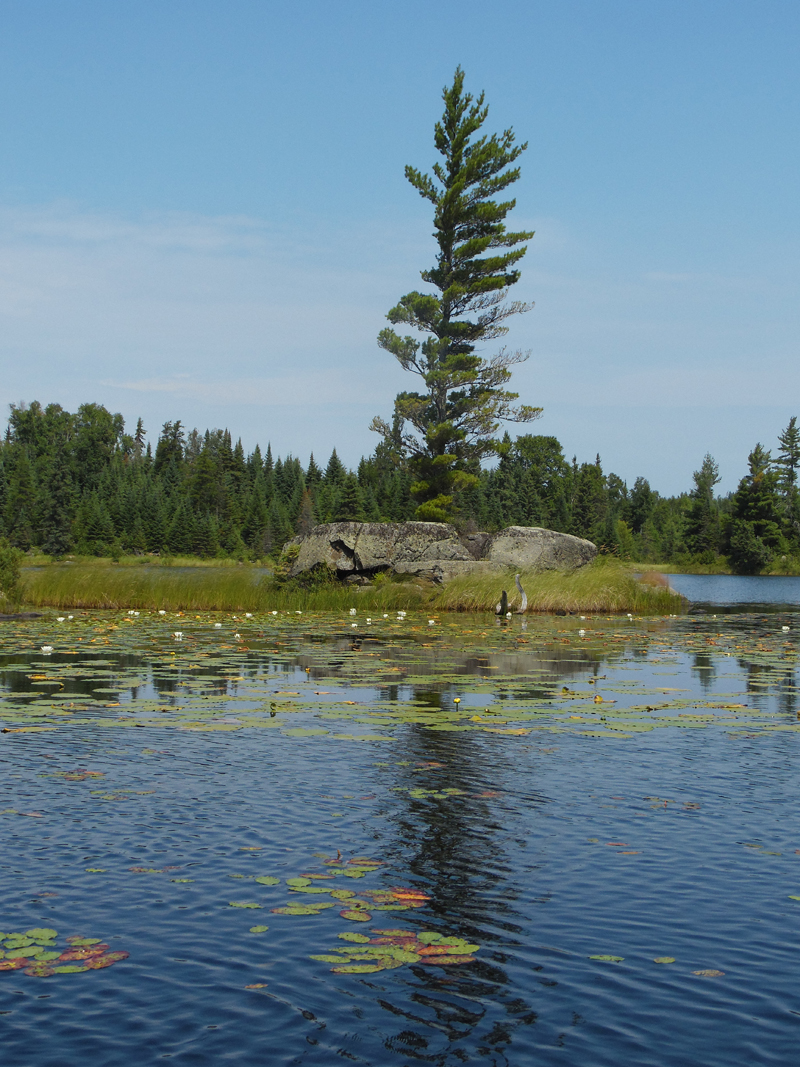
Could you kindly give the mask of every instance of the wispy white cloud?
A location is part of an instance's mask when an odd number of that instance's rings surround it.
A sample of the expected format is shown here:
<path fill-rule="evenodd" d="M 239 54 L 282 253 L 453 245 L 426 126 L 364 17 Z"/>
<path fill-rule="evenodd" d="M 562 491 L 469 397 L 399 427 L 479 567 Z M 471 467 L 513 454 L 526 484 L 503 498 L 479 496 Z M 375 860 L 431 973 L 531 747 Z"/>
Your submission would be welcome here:
<path fill-rule="evenodd" d="M 327 455 L 334 444 L 351 463 L 376 443 L 367 428 L 372 414 L 389 415 L 395 394 L 413 383 L 374 341 L 400 295 L 420 285 L 419 272 L 434 254 L 426 227 L 419 238 L 390 224 L 337 231 L 317 219 L 292 220 L 277 228 L 254 218 L 169 215 L 121 218 L 58 204 L 36 208 L 0 208 L 0 402 L 36 398 L 72 406 L 91 398 L 123 412 L 129 421 L 141 414 L 151 430 L 170 417 L 196 426 L 228 425 L 250 445 L 270 438 L 279 450 Z M 562 436 L 567 450 L 590 456 L 623 447 L 601 412 L 615 410 L 637 432 L 634 446 L 608 461 L 626 478 L 651 463 L 653 482 L 669 489 L 673 459 L 666 455 L 654 428 L 656 421 L 675 423 L 674 446 L 697 458 L 728 432 L 729 409 L 758 405 L 778 423 L 800 391 L 796 270 L 789 256 L 753 264 L 747 275 L 721 274 L 687 265 L 610 262 L 556 219 L 521 222 L 535 231 L 518 296 L 536 301 L 535 310 L 512 323 L 511 346 L 532 350 L 531 360 L 515 372 L 514 385 L 525 402 L 545 405 L 545 417 L 533 429 Z"/>

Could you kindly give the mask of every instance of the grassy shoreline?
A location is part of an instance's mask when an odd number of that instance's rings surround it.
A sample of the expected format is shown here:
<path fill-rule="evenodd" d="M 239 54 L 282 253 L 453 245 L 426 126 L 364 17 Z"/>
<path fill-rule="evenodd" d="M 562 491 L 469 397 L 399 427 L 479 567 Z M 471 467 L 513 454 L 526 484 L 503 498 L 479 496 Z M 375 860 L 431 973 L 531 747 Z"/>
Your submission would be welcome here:
<path fill-rule="evenodd" d="M 359 587 L 331 581 L 307 589 L 296 583 L 276 583 L 265 567 L 172 565 L 139 566 L 96 559 L 89 562 L 37 563 L 22 568 L 23 599 L 29 607 L 162 610 L 247 611 L 255 613 L 276 610 L 344 610 L 354 607 L 364 610 L 493 611 L 503 587 L 510 593 L 510 610 L 515 611 L 519 601 L 512 574 L 503 573 L 462 576 L 440 587 L 420 580 L 393 580 L 383 576 L 369 586 Z M 652 572 L 639 581 L 630 569 L 612 560 L 600 560 L 572 573 L 550 572 L 523 575 L 522 581 L 528 595 L 529 613 L 628 613 L 659 615 L 679 614 L 685 610 L 686 602 L 666 586 L 665 580 Z"/>

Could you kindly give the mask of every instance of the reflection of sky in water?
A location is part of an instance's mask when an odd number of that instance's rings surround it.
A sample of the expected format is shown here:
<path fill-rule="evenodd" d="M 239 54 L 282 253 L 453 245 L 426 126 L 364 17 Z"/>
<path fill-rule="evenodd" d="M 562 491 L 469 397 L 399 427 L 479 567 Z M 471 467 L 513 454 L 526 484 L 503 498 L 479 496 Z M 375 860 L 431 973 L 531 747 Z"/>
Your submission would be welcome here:
<path fill-rule="evenodd" d="M 724 606 L 739 605 L 771 605 L 800 606 L 800 576 L 760 576 L 667 574 L 667 578 L 672 587 L 695 604 Z"/>
<path fill-rule="evenodd" d="M 4 734 L 0 929 L 52 926 L 64 934 L 88 932 L 132 953 L 109 971 L 44 980 L 0 973 L 4 1063 L 63 1064 L 161 1061 L 326 1065 L 343 1059 L 373 1065 L 485 1063 L 719 1065 L 792 1062 L 796 1045 L 795 943 L 800 916 L 796 807 L 798 740 L 787 727 L 797 722 L 794 668 L 778 618 L 626 623 L 570 620 L 513 629 L 491 640 L 531 643 L 498 651 L 457 641 L 455 623 L 435 648 L 338 639 L 289 642 L 281 653 L 251 652 L 235 667 L 191 668 L 191 654 L 174 666 L 145 652 L 106 650 L 94 673 L 80 677 L 83 661 L 7 656 L 2 676 L 7 700 L 34 691 L 29 674 L 51 672 L 91 708 L 84 721 L 42 734 Z M 355 743 L 328 736 L 286 736 L 282 727 L 234 729 L 252 710 L 298 692 L 304 709 L 273 721 L 354 732 L 346 720 L 325 721 L 324 710 L 354 699 L 361 710 L 393 704 L 452 712 L 456 694 L 471 711 L 550 700 L 549 718 L 525 720 L 526 735 L 436 730 L 414 721 L 378 726 L 385 739 Z M 414 886 L 431 897 L 426 908 L 380 915 L 370 926 L 341 919 L 337 907 L 303 918 L 270 913 L 289 899 L 284 879 L 323 869 L 314 853 L 335 854 L 380 858 L 385 866 L 351 888 Z M 436 931 L 481 945 L 473 965 L 440 969 L 415 964 L 366 976 L 338 975 L 309 955 L 330 952 L 340 931 L 373 927 Z M 583 736 L 584 723 L 634 707 L 667 705 L 676 723 L 709 702 L 748 704 L 761 718 L 750 726 L 732 719 L 717 726 L 653 729 L 625 739 Z M 177 706 L 198 694 L 215 697 L 203 715 L 228 731 L 198 732 L 162 727 L 163 711 L 136 714 L 144 729 L 98 725 L 149 700 Z M 55 774 L 82 767 L 105 772 L 103 780 L 67 781 Z M 272 889 L 251 880 L 262 873 L 284 880 Z M 377 676 L 394 664 L 406 672 L 395 682 Z M 257 902 L 261 910 L 231 909 L 230 901 Z M 589 960 L 593 954 L 625 957 L 622 963 Z M 703 968 L 725 971 L 721 978 L 695 976 Z M 136 696 L 119 679 L 137 680 Z"/>

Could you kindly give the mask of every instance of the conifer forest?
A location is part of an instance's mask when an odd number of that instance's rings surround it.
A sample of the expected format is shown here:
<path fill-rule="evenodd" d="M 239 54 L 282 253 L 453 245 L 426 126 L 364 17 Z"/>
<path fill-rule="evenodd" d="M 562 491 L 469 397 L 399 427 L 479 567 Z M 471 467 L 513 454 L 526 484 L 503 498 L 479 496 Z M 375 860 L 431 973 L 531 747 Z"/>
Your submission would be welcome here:
<path fill-rule="evenodd" d="M 287 541 L 317 524 L 343 520 L 396 522 L 417 518 L 411 476 L 388 437 L 352 471 L 341 462 L 335 449 L 323 460 L 274 455 L 270 446 L 247 453 L 228 430 L 186 431 L 180 421 L 166 422 L 152 445 L 140 419 L 130 434 L 121 415 L 89 402 L 72 414 L 56 404 L 13 404 L 0 451 L 0 535 L 22 551 L 38 550 L 58 559 L 71 554 L 119 558 L 123 553 L 249 560 L 275 558 Z M 800 464 L 800 433 L 794 417 L 778 437 L 775 453 L 756 443 L 736 491 L 723 497 L 714 493 L 720 476 L 714 459 L 706 454 L 687 491 L 676 497 L 663 497 L 641 476 L 630 486 L 613 472 L 604 472 L 600 457 L 589 463 L 566 457 L 556 437 L 528 434 L 499 440 L 492 467 L 476 470 L 477 478 L 457 496 L 456 524 L 464 530 L 497 530 L 510 525 L 541 526 L 591 539 L 605 553 L 633 561 L 711 564 L 724 557 L 737 573 L 755 573 L 800 556 L 800 508 L 796 478 Z"/>

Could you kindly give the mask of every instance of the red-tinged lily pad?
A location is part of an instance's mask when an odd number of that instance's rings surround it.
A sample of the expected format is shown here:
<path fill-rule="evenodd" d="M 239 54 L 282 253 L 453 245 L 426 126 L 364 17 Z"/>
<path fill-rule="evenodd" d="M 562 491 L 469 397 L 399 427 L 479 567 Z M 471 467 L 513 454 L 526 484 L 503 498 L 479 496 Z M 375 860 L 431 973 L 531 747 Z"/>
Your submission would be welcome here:
<path fill-rule="evenodd" d="M 422 905 L 430 899 L 430 896 L 416 889 L 403 887 L 395 887 L 391 891 L 395 898 L 411 905 L 417 904 Z"/>
<path fill-rule="evenodd" d="M 702 977 L 719 977 L 724 976 L 725 972 L 715 969 L 700 969 L 692 972 L 692 974 Z"/>
<path fill-rule="evenodd" d="M 260 989 L 267 988 L 267 983 L 252 983 L 245 986 L 244 988 L 250 990 L 256 990 Z"/>
<path fill-rule="evenodd" d="M 18 958 L 10 959 L 7 958 L 0 960 L 0 971 L 8 971 L 20 969 L 28 965 L 30 961 L 27 958 L 22 957 Z"/>
<path fill-rule="evenodd" d="M 79 960 L 84 961 L 101 955 L 110 947 L 106 944 L 99 943 L 95 945 L 83 947 L 72 947 L 61 954 L 58 958 L 61 961 L 75 961 Z"/>
<path fill-rule="evenodd" d="M 29 976 L 38 977 L 49 977 L 55 973 L 53 966 L 48 963 L 38 961 L 25 968 L 23 973 Z"/>
<path fill-rule="evenodd" d="M 119 951 L 109 952 L 85 961 L 86 968 L 91 969 L 104 969 L 123 959 L 129 958 L 129 952 L 120 949 Z"/>
<path fill-rule="evenodd" d="M 345 909 L 339 912 L 340 916 L 351 921 L 364 922 L 368 922 L 372 920 L 372 915 L 366 910 Z"/>

